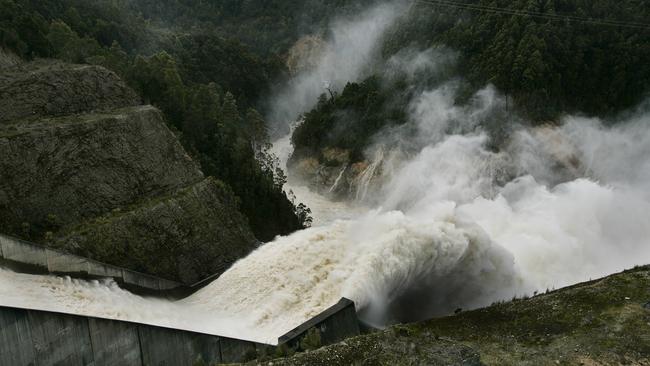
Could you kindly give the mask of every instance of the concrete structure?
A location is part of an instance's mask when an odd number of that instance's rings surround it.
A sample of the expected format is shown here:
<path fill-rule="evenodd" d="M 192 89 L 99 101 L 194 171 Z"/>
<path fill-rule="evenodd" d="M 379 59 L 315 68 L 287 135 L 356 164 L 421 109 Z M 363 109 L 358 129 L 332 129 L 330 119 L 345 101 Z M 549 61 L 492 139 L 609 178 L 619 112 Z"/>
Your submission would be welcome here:
<path fill-rule="evenodd" d="M 276 346 L 231 338 L 129 322 L 26 309 L 22 309 L 0 306 L 0 366 L 11 365 L 51 366 L 58 365 L 193 365 L 241 362 L 276 353 Z M 22 272 L 37 274 L 54 274 L 82 278 L 112 278 L 120 285 L 131 291 L 162 296 L 183 297 L 210 283 L 215 277 L 210 277 L 192 286 L 184 286 L 179 283 L 121 268 L 48 248 L 0 234 L 0 265 Z M 344 298 L 327 310 L 279 338 L 278 344 L 298 349 L 300 342 L 310 329 L 314 328 L 320 333 L 322 346 L 335 343 L 345 338 L 359 334 L 359 324 L 353 302 Z"/>
<path fill-rule="evenodd" d="M 230 339 L 216 336 L 126 322 L 23 309 L 0 307 L 0 365 L 16 366 L 27 365 L 41 366 L 60 365 L 126 365 L 143 366 L 150 365 L 191 366 L 201 362 L 207 364 L 241 362 L 256 358 L 259 352 L 267 351 L 269 346 L 247 341 Z"/>
<path fill-rule="evenodd" d="M 320 333 L 321 345 L 323 346 L 336 343 L 346 338 L 360 334 L 360 328 L 358 319 L 356 313 L 354 302 L 343 297 L 337 304 L 292 330 L 279 338 L 278 344 L 286 344 L 290 347 L 297 348 L 300 342 L 310 329 L 314 328 Z"/>
<path fill-rule="evenodd" d="M 274 355 L 276 346 L 237 339 L 135 323 L 50 312 L 0 306 L 0 365 L 24 366 L 87 365 L 128 365 L 146 366 L 151 365 L 190 366 L 203 364 L 208 365 L 249 361 L 267 355 Z M 354 304 L 350 300 L 342 299 L 339 303 L 279 339 L 279 344 L 285 344 L 296 349 L 308 330 L 314 327 L 321 333 L 322 346 L 359 334 Z"/>
<path fill-rule="evenodd" d="M 154 294 L 183 296 L 192 292 L 191 287 L 185 286 L 178 282 L 168 280 L 107 264 L 48 248 L 2 234 L 0 234 L 0 264 L 19 272 L 37 274 L 46 274 L 67 275 L 78 278 L 112 278 L 121 286 L 131 291 L 142 294 Z"/>

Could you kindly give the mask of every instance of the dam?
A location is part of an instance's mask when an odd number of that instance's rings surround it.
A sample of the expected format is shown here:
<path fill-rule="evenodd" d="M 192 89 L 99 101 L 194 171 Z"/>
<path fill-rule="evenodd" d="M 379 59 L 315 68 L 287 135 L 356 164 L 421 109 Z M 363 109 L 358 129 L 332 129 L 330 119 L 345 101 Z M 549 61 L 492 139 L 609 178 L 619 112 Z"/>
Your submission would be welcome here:
<path fill-rule="evenodd" d="M 0 301 L 0 365 L 186 365 L 242 362 L 282 352 L 283 348 L 298 347 L 302 338 L 312 329 L 318 332 L 321 345 L 331 344 L 360 333 L 355 307 L 352 301 L 344 298 L 312 318 L 278 337 L 276 342 L 263 342 L 247 339 L 237 339 L 235 330 L 227 335 L 205 329 L 196 329 L 190 324 L 182 329 L 175 329 L 169 324 L 162 323 L 154 319 L 158 313 L 152 309 L 152 317 L 141 322 L 128 321 L 122 316 L 107 313 L 100 317 L 91 315 L 93 310 L 79 311 L 73 315 L 74 307 L 39 306 L 35 303 L 13 303 L 9 292 L 2 292 L 7 294 Z M 158 302 L 172 304 L 209 283 L 210 279 L 190 286 L 94 261 L 89 259 L 57 251 L 4 235 L 0 235 L 0 266 L 13 270 L 0 269 L 5 279 L 14 280 L 56 278 L 53 283 L 78 285 L 82 282 L 100 281 L 94 291 L 109 283 L 116 284 L 132 293 L 158 298 Z M 51 288 L 52 283 L 43 282 L 41 287 Z M 162 310 L 176 310 L 171 307 Z"/>

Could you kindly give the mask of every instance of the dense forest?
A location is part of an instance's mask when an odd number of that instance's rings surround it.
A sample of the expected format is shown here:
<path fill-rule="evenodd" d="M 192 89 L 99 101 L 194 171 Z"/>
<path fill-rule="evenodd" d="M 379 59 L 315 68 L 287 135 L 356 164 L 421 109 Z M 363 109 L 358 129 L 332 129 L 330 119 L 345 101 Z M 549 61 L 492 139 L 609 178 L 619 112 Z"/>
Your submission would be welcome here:
<path fill-rule="evenodd" d="M 431 48 L 447 47 L 457 52 L 457 59 L 449 78 L 462 80 L 462 87 L 457 96 L 457 104 L 463 104 L 479 89 L 489 84 L 493 84 L 506 99 L 509 112 L 532 124 L 552 123 L 565 113 L 573 113 L 607 117 L 635 106 L 648 96 L 650 81 L 650 28 L 633 26 L 650 18 L 650 8 L 642 1 L 535 0 L 499 1 L 478 0 L 462 2 L 466 7 L 436 5 L 426 1 L 414 3 L 407 14 L 388 33 L 382 47 L 383 58 L 387 60 L 405 49 L 425 50 Z M 305 122 L 297 129 L 293 139 L 298 153 L 317 153 L 325 147 L 353 149 L 353 155 L 358 159 L 369 138 L 383 126 L 403 123 L 394 106 L 377 100 L 409 102 L 404 96 L 405 86 L 389 80 L 376 81 L 387 77 L 380 71 L 363 82 L 349 84 L 341 94 L 324 95 L 316 108 L 305 115 Z M 563 19 L 498 13 L 493 11 L 476 11 L 476 7 L 506 9 L 534 14 L 554 14 Z M 350 115 L 358 121 L 352 128 L 354 138 L 338 131 L 344 126 L 349 126 Z M 425 77 L 411 82 L 410 87 L 432 87 L 431 81 Z M 566 14 L 594 21 L 571 21 Z M 627 22 L 622 25 L 606 24 L 602 21 Z"/>
<path fill-rule="evenodd" d="M 596 21 L 592 22 L 570 21 L 569 15 L 587 19 L 622 22 L 629 25 L 647 22 L 650 10 L 645 1 L 633 0 L 616 1 L 570 0 L 543 0 L 489 1 L 467 1 L 486 7 L 497 7 L 537 14 L 557 14 L 562 21 L 547 18 L 453 9 L 420 4 L 411 13 L 414 20 L 402 22 L 385 47 L 385 54 L 393 53 L 403 41 L 416 42 L 421 48 L 442 43 L 460 52 L 461 57 L 459 73 L 477 86 L 492 83 L 504 93 L 513 97 L 514 101 L 529 118 L 539 121 L 553 119 L 561 112 L 579 112 L 595 115 L 611 114 L 635 105 L 645 96 L 650 79 L 650 70 L 646 67 L 650 57 L 650 28 L 610 25 Z"/>
<path fill-rule="evenodd" d="M 70 62 L 101 65 L 116 72 L 149 103 L 158 106 L 165 114 L 170 127 L 178 133 L 185 146 L 201 164 L 203 171 L 226 182 L 240 199 L 240 206 L 259 240 L 269 240 L 280 234 L 287 234 L 308 224 L 310 218 L 306 207 L 289 199 L 282 189 L 285 177 L 277 168 L 276 158 L 268 153 L 269 144 L 265 121 L 255 107 L 274 80 L 278 80 L 286 71 L 278 55 L 261 57 L 251 51 L 235 37 L 225 38 L 222 29 L 208 26 L 192 31 L 179 31 L 154 25 L 132 7 L 141 7 L 149 12 L 146 2 L 59 0 L 34 1 L 2 0 L 0 4 L 0 45 L 27 60 L 39 57 L 51 57 Z M 161 24 L 172 10 L 190 12 L 187 19 L 199 19 L 202 12 L 209 19 L 218 19 L 217 15 L 236 6 L 224 4 L 208 13 L 191 3 L 161 2 L 153 13 Z M 184 17 L 179 17 L 177 26 L 181 28 Z"/>
<path fill-rule="evenodd" d="M 0 44 L 26 59 L 49 56 L 71 62 L 99 64 L 119 73 L 146 101 L 161 108 L 187 148 L 200 161 L 204 171 L 228 183 L 241 200 L 241 206 L 258 238 L 264 241 L 300 228 L 308 216 L 303 206 L 292 203 L 283 192 L 284 175 L 278 171 L 273 156 L 268 154 L 269 141 L 261 111 L 262 102 L 287 75 L 284 59 L 287 51 L 302 34 L 320 33 L 331 16 L 356 12 L 373 1 L 311 0 L 299 4 L 285 0 L 208 1 L 186 0 L 141 1 L 125 0 L 0 0 Z M 421 50 L 446 46 L 459 55 L 448 76 L 463 80 L 457 103 L 462 104 L 478 89 L 492 83 L 505 97 L 512 112 L 533 123 L 549 123 L 566 113 L 608 116 L 634 106 L 647 96 L 650 79 L 650 30 L 646 28 L 603 24 L 598 21 L 625 21 L 632 25 L 650 18 L 650 8 L 641 0 L 515 0 L 465 0 L 462 6 L 446 6 L 425 1 L 415 2 L 387 35 L 381 50 L 385 61 L 406 48 Z M 373 135 L 384 126 L 405 123 L 406 105 L 414 88 L 426 88 L 439 81 L 423 76 L 416 80 L 390 79 L 380 70 L 365 81 L 352 82 L 341 92 L 323 96 L 292 138 L 298 152 L 313 153 L 329 146 L 350 149 L 357 160 Z M 535 14 L 552 14 L 558 17 L 525 16 L 478 10 L 472 7 L 507 9 Z M 571 20 L 567 15 L 600 20 L 589 22 Z"/>

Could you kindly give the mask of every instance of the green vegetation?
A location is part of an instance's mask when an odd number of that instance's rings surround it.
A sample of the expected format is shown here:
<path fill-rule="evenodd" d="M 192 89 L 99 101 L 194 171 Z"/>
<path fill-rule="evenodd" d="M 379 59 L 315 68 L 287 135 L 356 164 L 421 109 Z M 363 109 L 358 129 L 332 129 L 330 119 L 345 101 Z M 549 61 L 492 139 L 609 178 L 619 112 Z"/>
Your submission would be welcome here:
<path fill-rule="evenodd" d="M 644 365 L 650 362 L 650 294 L 648 287 L 650 280 L 650 266 L 644 266 L 599 280 L 573 286 L 530 298 L 501 303 L 482 309 L 464 312 L 454 316 L 435 319 L 419 323 L 395 326 L 388 329 L 349 339 L 337 344 L 307 353 L 300 353 L 289 358 L 273 360 L 274 365 L 417 365 L 425 364 L 456 365 L 576 365 L 629 364 Z"/>
<path fill-rule="evenodd" d="M 445 47 L 457 51 L 457 61 L 453 70 L 444 70 L 448 80 L 463 80 L 455 102 L 462 106 L 480 88 L 492 83 L 506 99 L 506 112 L 513 118 L 500 118 L 496 121 L 484 121 L 483 125 L 494 138 L 492 147 L 497 148 L 508 126 L 508 120 L 520 120 L 517 116 L 536 124 L 549 123 L 565 113 L 576 113 L 606 117 L 635 106 L 648 96 L 650 81 L 650 30 L 510 15 L 475 11 L 418 3 L 388 33 L 381 49 L 385 60 L 407 49 L 422 50 Z M 324 96 L 316 107 L 305 116 L 305 123 L 296 130 L 293 140 L 297 148 L 297 156 L 311 155 L 326 164 L 321 150 L 328 147 L 345 148 L 353 151 L 352 161 L 362 159 L 359 155 L 368 145 L 372 136 L 386 126 L 395 126 L 404 122 L 404 108 L 413 92 L 434 86 L 428 73 L 409 80 L 404 76 L 397 81 L 379 70 L 377 75 L 359 83 L 349 84 L 340 95 Z M 633 0 L 619 1 L 557 0 L 534 1 L 524 0 L 510 1 L 466 0 L 461 3 L 553 14 L 570 14 L 578 17 L 644 23 L 650 16 L 650 8 L 642 2 Z"/>
<path fill-rule="evenodd" d="M 74 226 L 63 228 L 48 245 L 106 263 L 113 263 L 129 269 L 191 284 L 215 274 L 224 272 L 232 263 L 246 255 L 255 248 L 256 242 L 246 224 L 246 220 L 237 209 L 237 200 L 229 187 L 217 179 L 209 178 L 201 182 L 167 195 L 136 203 Z"/>
<path fill-rule="evenodd" d="M 647 95 L 650 73 L 647 63 L 650 58 L 650 30 L 571 21 L 558 21 L 541 18 L 508 15 L 456 9 L 447 7 L 418 4 L 412 9 L 409 17 L 398 25 L 383 49 L 386 55 L 392 54 L 407 44 L 427 47 L 444 44 L 460 52 L 460 64 L 459 73 L 477 87 L 492 83 L 513 100 L 523 114 L 536 121 L 550 120 L 565 112 L 580 112 L 595 115 L 614 113 L 637 104 Z M 645 23 L 650 15 L 650 9 L 644 2 L 635 0 L 614 1 L 608 0 L 542 0 L 538 1 L 520 0 L 467 0 L 462 3 L 525 11 L 608 20 Z"/>
<path fill-rule="evenodd" d="M 270 86 L 271 81 L 284 73 L 284 67 L 277 56 L 268 55 L 261 59 L 236 40 L 223 38 L 223 31 L 199 27 L 190 33 L 155 27 L 140 14 L 153 14 L 160 23 L 173 13 L 185 13 L 175 25 L 180 29 L 190 19 L 214 19 L 225 16 L 227 4 L 220 5 L 209 11 L 203 8 L 203 2 L 165 2 L 150 4 L 146 2 L 116 1 L 48 0 L 43 1 L 1 0 L 0 31 L 0 46 L 10 49 L 23 58 L 54 57 L 68 62 L 98 64 L 116 72 L 147 102 L 159 107 L 165 114 L 170 125 L 181 135 L 184 146 L 201 164 L 203 172 L 226 182 L 240 199 L 240 205 L 258 239 L 266 241 L 280 234 L 287 234 L 310 223 L 304 207 L 290 201 L 282 190 L 285 177 L 277 168 L 276 160 L 268 152 L 268 136 L 263 119 L 254 107 Z"/>
<path fill-rule="evenodd" d="M 251 125 L 261 125 L 258 111 L 261 99 L 274 91 L 274 82 L 284 79 L 287 71 L 281 60 L 292 44 L 303 34 L 320 33 L 333 14 L 354 14 L 375 1 L 311 0 L 298 4 L 289 0 L 248 1 L 148 0 L 0 0 L 0 45 L 25 58 L 54 57 L 73 62 L 99 64 L 117 72 L 147 101 L 163 109 L 171 125 L 182 134 L 185 147 L 200 160 L 204 171 L 227 182 L 236 193 L 256 235 L 263 241 L 309 224 L 281 190 L 284 177 L 276 171 L 260 130 L 250 134 Z M 563 112 L 605 116 L 628 109 L 647 97 L 650 83 L 650 30 L 489 12 L 418 3 L 388 33 L 381 50 L 385 60 L 406 48 L 423 49 L 446 46 L 458 52 L 457 65 L 449 76 L 465 80 L 456 101 L 462 105 L 473 92 L 491 82 L 506 97 L 508 112 L 538 124 L 556 120 Z M 406 122 L 405 108 L 413 91 L 432 85 L 427 76 L 414 79 L 390 79 L 380 72 L 362 82 L 351 83 L 339 94 L 324 95 L 293 138 L 298 155 L 316 155 L 323 163 L 322 148 L 333 147 L 351 151 L 351 159 L 357 161 L 375 133 L 387 126 L 398 126 Z M 464 4 L 540 13 L 629 22 L 643 22 L 650 17 L 650 10 L 643 1 L 583 0 L 463 0 Z M 501 122 L 493 130 L 504 131 L 508 122 Z"/>
<path fill-rule="evenodd" d="M 371 77 L 360 83 L 348 83 L 341 93 L 332 93 L 329 99 L 323 94 L 315 108 L 306 114 L 304 122 L 297 127 L 292 137 L 292 142 L 297 149 L 293 157 L 305 155 L 319 156 L 325 147 L 333 147 L 352 150 L 351 159 L 360 159 L 363 153 L 362 149 L 368 144 L 371 137 L 384 126 L 401 124 L 406 122 L 406 98 L 404 92 L 405 85 L 396 83 L 389 86 L 383 86 L 380 77 Z"/>
<path fill-rule="evenodd" d="M 219 35 L 229 38 L 234 38 L 246 45 L 257 54 L 267 57 L 286 52 L 300 35 L 319 32 L 331 17 L 336 14 L 354 14 L 375 0 L 309 0 L 297 2 L 289 0 L 245 0 L 208 1 L 148 0 L 126 1 L 131 12 L 144 14 L 156 26 L 175 29 L 190 29 L 195 32 L 197 30 L 216 29 Z"/>

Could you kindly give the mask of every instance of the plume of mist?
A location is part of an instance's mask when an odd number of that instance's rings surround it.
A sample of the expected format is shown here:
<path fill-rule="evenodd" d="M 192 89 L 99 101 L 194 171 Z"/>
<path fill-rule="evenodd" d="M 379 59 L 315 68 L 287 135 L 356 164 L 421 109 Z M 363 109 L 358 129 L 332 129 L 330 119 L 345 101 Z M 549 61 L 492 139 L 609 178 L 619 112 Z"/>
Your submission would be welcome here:
<path fill-rule="evenodd" d="M 488 86 L 478 91 L 464 103 L 458 103 L 462 80 L 451 78 L 444 82 L 445 71 L 455 56 L 442 50 L 407 50 L 388 60 L 384 66 L 387 77 L 406 77 L 414 81 L 419 70 L 441 75 L 439 82 L 431 88 L 416 92 L 410 102 L 408 124 L 381 130 L 365 153 L 372 165 L 379 165 L 381 172 L 364 198 L 365 204 L 376 208 L 368 214 L 319 228 L 324 236 L 283 238 L 269 247 L 286 261 L 285 244 L 316 246 L 323 238 L 326 247 L 318 250 L 320 260 L 331 260 L 329 270 L 315 278 L 326 279 L 335 274 L 338 282 L 327 285 L 328 297 L 323 296 L 324 287 L 314 292 L 301 289 L 299 298 L 309 302 L 312 296 L 331 299 L 344 295 L 355 300 L 365 320 L 377 324 L 420 319 L 447 313 L 457 307 L 469 308 L 486 305 L 492 302 L 587 280 L 650 261 L 650 220 L 642 213 L 649 210 L 650 113 L 643 109 L 620 119 L 611 127 L 596 119 L 566 116 L 555 126 L 533 127 L 507 112 L 504 99 L 493 86 Z M 490 127 L 509 125 L 499 149 L 490 147 L 493 137 Z M 292 301 L 282 306 L 290 312 L 303 305 Z M 232 272 L 250 270 L 244 260 Z M 310 270 L 295 269 L 302 276 L 311 276 Z M 328 251 L 334 247 L 337 257 Z M 294 247 L 292 253 L 302 251 Z"/>
<path fill-rule="evenodd" d="M 559 287 L 609 274 L 636 265 L 650 262 L 650 219 L 642 213 L 650 210 L 650 115 L 646 105 L 623 118 L 605 124 L 602 120 L 565 116 L 557 126 L 528 127 L 515 123 L 513 131 L 497 153 L 488 147 L 490 138 L 486 130 L 486 121 L 504 116 L 504 100 L 492 86 L 479 91 L 465 104 L 457 105 L 458 81 L 454 80 L 417 95 L 411 102 L 409 126 L 377 134 L 375 144 L 368 149 L 367 156 L 372 159 L 372 151 L 384 150 L 383 179 L 375 182 L 379 187 L 372 202 L 383 211 L 398 210 L 411 218 L 431 218 L 445 205 L 452 204 L 454 221 L 475 224 L 491 244 L 484 247 L 496 248 L 513 261 L 512 266 L 492 269 L 502 278 L 510 276 L 509 284 L 468 277 L 460 272 L 457 278 L 436 282 L 438 277 L 432 274 L 433 283 L 414 275 L 400 291 L 414 287 L 417 297 L 407 296 L 401 299 L 374 300 L 388 309 L 420 302 L 428 304 L 427 311 L 418 314 L 421 304 L 411 306 L 405 313 L 429 315 L 457 302 L 457 296 L 449 293 L 450 283 L 462 283 L 462 287 L 498 288 L 512 295 Z M 476 291 L 463 305 L 469 307 L 488 304 L 491 297 Z M 430 297 L 444 300 L 434 307 Z M 485 264 L 478 260 L 472 264 L 483 269 Z M 516 117 L 509 121 L 501 120 L 501 124 L 517 122 Z"/>
<path fill-rule="evenodd" d="M 458 56 L 457 53 L 444 47 L 438 47 L 421 50 L 411 47 L 407 47 L 390 56 L 384 63 L 382 71 L 382 76 L 387 79 L 401 78 L 412 82 L 416 81 L 418 77 L 424 76 L 428 79 L 437 78 L 441 80 L 448 78 L 450 73 L 454 68 Z"/>
<path fill-rule="evenodd" d="M 335 91 L 341 90 L 346 83 L 362 77 L 371 70 L 376 59 L 376 54 L 384 33 L 396 20 L 403 13 L 404 3 L 399 1 L 376 5 L 356 16 L 336 19 L 330 25 L 326 45 L 317 64 L 312 68 L 303 72 L 291 79 L 285 87 L 273 95 L 270 103 L 271 107 L 267 116 L 271 129 L 276 136 L 286 134 L 290 124 L 296 120 L 300 114 L 312 108 L 316 103 L 319 96 L 328 90 Z"/>
<path fill-rule="evenodd" d="M 570 284 L 650 262 L 650 111 L 645 106 L 612 123 L 567 115 L 555 126 L 528 127 L 506 111 L 504 100 L 494 88 L 488 85 L 460 104 L 462 79 L 445 79 L 445 68 L 453 63 L 454 55 L 441 49 L 424 51 L 406 50 L 382 64 L 373 57 L 382 32 L 395 20 L 400 6 L 386 5 L 373 8 L 356 19 L 343 20 L 333 25 L 331 44 L 314 71 L 299 76 L 276 100 L 272 120 L 281 125 L 310 108 L 328 81 L 333 89 L 364 75 L 367 65 L 373 61 L 391 77 L 405 76 L 416 81 L 420 72 L 441 76 L 438 81 L 414 91 L 409 106 L 409 122 L 379 132 L 365 154 L 380 172 L 371 189 L 362 195 L 370 209 L 329 201 L 305 189 L 295 191 L 299 199 L 327 217 L 313 227 L 267 243 L 229 269 L 222 276 L 187 299 L 152 313 L 187 327 L 219 329 L 219 321 L 196 325 L 192 319 L 162 314 L 166 311 L 192 312 L 236 319 L 241 337 L 274 342 L 278 336 L 323 311 L 344 296 L 354 300 L 364 321 L 380 326 L 397 321 L 417 320 L 447 314 L 459 307 L 465 309 L 488 305 L 492 302 Z M 509 126 L 498 150 L 491 147 L 494 138 L 490 125 Z M 291 149 L 288 135 L 274 146 L 284 162 Z M 65 309 L 83 309 L 86 303 L 71 295 Z M 144 303 L 135 300 L 130 312 L 137 312 Z M 100 288 L 87 295 L 102 299 Z M 0 286 L 9 277 L 0 271 Z"/>
<path fill-rule="evenodd" d="M 416 89 L 409 104 L 409 123 L 380 131 L 366 152 L 369 162 L 382 172 L 371 187 L 363 187 L 364 204 L 375 208 L 360 214 L 359 208 L 325 201 L 320 196 L 305 190 L 298 197 L 309 205 L 315 198 L 320 212 L 336 213 L 315 227 L 271 242 L 232 267 L 224 276 L 187 301 L 209 304 L 218 312 L 251 312 L 253 321 L 262 328 L 279 329 L 288 321 L 297 325 L 345 296 L 354 300 L 364 321 L 380 326 L 396 321 L 418 320 L 464 308 L 482 307 L 493 302 L 594 278 L 650 261 L 650 223 L 643 213 L 650 210 L 648 164 L 648 114 L 639 112 L 611 127 L 605 127 L 600 120 L 566 116 L 558 126 L 532 127 L 507 112 L 505 100 L 493 86 L 486 86 L 461 104 L 458 97 L 464 82 L 446 72 L 456 57 L 443 48 L 421 51 L 407 49 L 378 66 L 387 79 L 403 77 L 416 82 L 421 73 L 437 77 L 429 88 Z M 499 150 L 492 149 L 493 126 L 508 125 Z M 288 137 L 280 145 L 290 152 Z M 213 301 L 220 296 L 230 301 Z"/>

